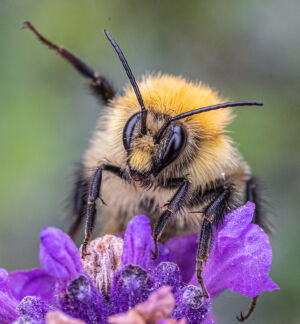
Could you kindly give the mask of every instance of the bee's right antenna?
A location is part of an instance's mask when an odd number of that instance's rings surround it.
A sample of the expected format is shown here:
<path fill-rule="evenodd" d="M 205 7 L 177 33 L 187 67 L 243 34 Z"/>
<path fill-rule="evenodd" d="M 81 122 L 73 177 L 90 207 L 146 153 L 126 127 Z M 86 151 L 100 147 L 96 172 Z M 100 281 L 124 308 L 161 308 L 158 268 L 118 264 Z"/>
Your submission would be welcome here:
<path fill-rule="evenodd" d="M 159 130 L 155 137 L 155 143 L 159 142 L 161 137 L 165 130 L 170 124 L 171 122 L 184 118 L 197 114 L 219 109 L 231 107 L 244 106 L 262 106 L 263 104 L 262 102 L 258 101 L 244 101 L 240 102 L 231 102 L 204 107 L 188 111 L 173 117 L 170 117 L 162 126 Z"/>
<path fill-rule="evenodd" d="M 142 134 L 146 134 L 146 116 L 147 112 L 138 86 L 131 70 L 127 61 L 124 56 L 123 52 L 121 50 L 118 45 L 107 30 L 105 28 L 104 32 L 110 42 L 114 48 L 118 55 L 124 68 L 133 88 L 135 92 L 138 101 L 141 107 L 142 113 L 141 128 L 141 132 Z"/>

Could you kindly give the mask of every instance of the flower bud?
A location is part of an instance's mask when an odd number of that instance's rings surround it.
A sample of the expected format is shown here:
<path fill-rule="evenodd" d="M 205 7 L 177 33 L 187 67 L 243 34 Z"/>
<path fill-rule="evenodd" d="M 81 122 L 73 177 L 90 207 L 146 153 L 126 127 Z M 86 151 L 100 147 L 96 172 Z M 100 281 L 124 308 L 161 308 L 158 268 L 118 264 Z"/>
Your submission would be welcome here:
<path fill-rule="evenodd" d="M 188 285 L 188 286 L 182 289 L 178 294 L 176 298 L 176 305 L 174 311 L 172 315 L 177 319 L 185 318 L 187 323 L 188 324 L 198 323 L 199 324 L 203 323 L 206 319 L 209 312 L 210 305 L 210 301 L 208 299 L 204 298 L 202 292 L 201 288 L 192 285 Z"/>
<path fill-rule="evenodd" d="M 180 271 L 178 265 L 172 262 L 161 262 L 153 271 L 151 278 L 154 283 L 152 288 L 156 289 L 163 286 L 171 286 L 172 288 L 172 292 L 175 293 L 180 289 L 182 285 L 182 281 Z"/>
<path fill-rule="evenodd" d="M 90 242 L 87 248 L 87 254 L 83 260 L 83 266 L 87 272 L 89 276 L 93 279 L 95 285 L 99 291 L 105 294 L 109 293 L 113 279 L 114 273 L 121 265 L 121 257 L 123 249 L 123 241 L 122 239 L 112 235 L 105 235 L 94 240 Z"/>
<path fill-rule="evenodd" d="M 65 294 L 62 293 L 59 300 L 59 309 L 60 309 L 67 314 L 73 317 L 78 318 L 88 323 L 104 323 L 107 315 L 106 306 L 105 302 L 102 296 L 97 289 L 93 284 L 91 280 L 86 277 L 82 275 L 77 278 L 69 283 Z"/>
<path fill-rule="evenodd" d="M 47 303 L 43 301 L 38 297 L 30 296 L 26 296 L 28 297 L 23 298 L 21 302 L 17 307 L 18 315 L 21 317 L 29 318 L 30 320 L 37 321 L 43 321 L 47 312 L 54 309 L 52 306 Z"/>
<path fill-rule="evenodd" d="M 135 266 L 130 264 L 123 266 L 115 273 L 113 284 L 111 291 L 111 296 L 110 300 L 111 308 L 110 314 L 114 314 L 127 311 L 129 308 L 133 307 L 137 304 L 142 302 L 146 300 L 149 294 L 150 282 L 149 278 L 146 271 L 138 266 Z"/>

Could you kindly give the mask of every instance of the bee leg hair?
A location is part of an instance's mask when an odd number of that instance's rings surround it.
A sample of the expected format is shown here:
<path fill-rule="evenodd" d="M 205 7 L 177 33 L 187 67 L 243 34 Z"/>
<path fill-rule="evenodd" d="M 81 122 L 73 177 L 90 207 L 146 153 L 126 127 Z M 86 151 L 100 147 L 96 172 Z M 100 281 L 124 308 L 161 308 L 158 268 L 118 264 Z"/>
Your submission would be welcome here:
<path fill-rule="evenodd" d="M 84 62 L 78 57 L 62 47 L 55 44 L 50 41 L 40 34 L 34 26 L 29 22 L 25 22 L 24 27 L 32 31 L 42 43 L 46 45 L 51 49 L 55 51 L 64 59 L 69 63 L 82 75 L 87 78 L 91 79 L 90 86 L 94 93 L 99 97 L 106 103 L 115 96 L 115 92 L 111 84 L 107 80 L 92 69 L 89 65 Z"/>
<path fill-rule="evenodd" d="M 153 233 L 153 237 L 155 244 L 155 250 L 153 253 L 153 260 L 157 259 L 158 255 L 158 241 L 166 224 L 166 223 L 171 215 L 176 213 L 183 205 L 187 203 L 187 196 L 190 186 L 190 182 L 186 179 L 184 179 L 183 182 L 178 189 L 173 197 L 167 205 L 167 209 L 161 214 L 155 226 Z"/>
<path fill-rule="evenodd" d="M 95 222 L 96 210 L 96 201 L 98 197 L 102 201 L 100 194 L 100 190 L 102 179 L 102 173 L 104 170 L 112 173 L 129 182 L 130 178 L 127 172 L 119 168 L 119 167 L 107 164 L 102 164 L 95 172 L 90 183 L 88 195 L 86 215 L 85 235 L 81 250 L 83 258 L 87 254 L 86 249 L 89 242 L 91 238 Z"/>

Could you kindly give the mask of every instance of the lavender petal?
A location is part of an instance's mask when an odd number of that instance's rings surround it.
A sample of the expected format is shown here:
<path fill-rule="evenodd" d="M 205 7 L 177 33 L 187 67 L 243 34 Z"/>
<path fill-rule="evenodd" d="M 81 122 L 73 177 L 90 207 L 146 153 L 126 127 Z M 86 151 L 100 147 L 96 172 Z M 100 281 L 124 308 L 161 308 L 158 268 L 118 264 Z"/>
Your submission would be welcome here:
<path fill-rule="evenodd" d="M 166 244 L 166 246 L 169 251 L 169 260 L 175 263 L 179 266 L 183 282 L 188 283 L 191 279 L 194 273 L 195 267 L 195 258 L 198 245 L 198 241 L 199 239 L 198 234 L 192 234 L 170 239 Z M 188 258 L 187 256 L 188 253 Z"/>
<path fill-rule="evenodd" d="M 10 323 L 16 319 L 17 315 L 16 308 L 18 304 L 16 300 L 15 299 L 10 297 L 6 292 L 2 291 L 0 291 L 0 323 L 7 324 L 5 323 Z"/>
<path fill-rule="evenodd" d="M 152 253 L 154 250 L 154 242 L 152 238 L 152 232 L 150 224 L 150 220 L 144 215 L 140 215 L 131 219 L 127 226 L 127 229 L 125 233 L 124 240 L 122 259 L 122 264 L 134 264 L 147 269 L 152 258 Z"/>
<path fill-rule="evenodd" d="M 54 311 L 51 311 L 46 314 L 46 324 L 85 324 L 85 322 L 81 321 L 81 320 L 71 317 L 62 312 L 58 310 Z"/>
<path fill-rule="evenodd" d="M 10 294 L 9 284 L 8 283 L 8 278 L 9 274 L 8 273 L 5 269 L 1 268 L 0 269 L 0 291 Z"/>
<path fill-rule="evenodd" d="M 47 274 L 44 270 L 35 268 L 36 269 L 28 270 L 15 271 L 10 273 L 8 279 L 10 288 L 13 295 L 16 299 L 20 301 L 26 296 L 37 296 L 46 301 L 51 302 L 53 298 L 55 285 L 55 279 Z"/>
<path fill-rule="evenodd" d="M 51 227 L 42 229 L 40 236 L 41 243 L 40 250 L 40 259 L 43 269 L 50 275 L 56 278 L 64 280 L 71 280 L 76 278 L 80 274 L 82 269 L 82 265 L 79 253 L 77 248 L 71 238 L 66 234 L 59 229 Z"/>

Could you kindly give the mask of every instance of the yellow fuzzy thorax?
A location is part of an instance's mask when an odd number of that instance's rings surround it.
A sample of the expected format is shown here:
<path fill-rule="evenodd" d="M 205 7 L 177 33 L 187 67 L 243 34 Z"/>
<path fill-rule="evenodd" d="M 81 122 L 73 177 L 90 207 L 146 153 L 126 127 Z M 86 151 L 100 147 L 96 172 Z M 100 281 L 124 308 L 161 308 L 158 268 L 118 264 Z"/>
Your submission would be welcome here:
<path fill-rule="evenodd" d="M 180 76 L 156 74 L 157 75 L 147 75 L 143 77 L 141 82 L 138 83 L 139 87 L 145 106 L 147 110 L 171 116 L 175 116 L 184 112 L 207 106 L 227 102 L 218 96 L 217 92 L 200 82 L 192 82 L 187 80 Z M 181 120 L 202 130 L 202 136 L 207 137 L 211 137 L 223 132 L 225 126 L 229 124 L 234 117 L 230 109 L 226 108 L 198 114 L 186 118 Z M 121 107 L 120 112 L 127 116 L 140 109 L 136 96 L 131 86 L 127 86 L 125 90 L 125 94 L 116 98 L 111 104 Z"/>

